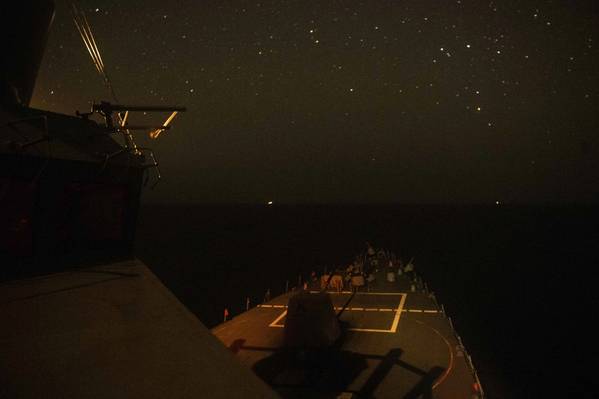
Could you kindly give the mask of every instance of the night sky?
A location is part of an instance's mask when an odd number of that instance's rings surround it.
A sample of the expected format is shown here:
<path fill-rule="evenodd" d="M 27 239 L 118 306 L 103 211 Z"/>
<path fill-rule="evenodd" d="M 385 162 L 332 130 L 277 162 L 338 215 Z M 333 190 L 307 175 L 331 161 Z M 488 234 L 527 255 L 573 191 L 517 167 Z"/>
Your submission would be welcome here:
<path fill-rule="evenodd" d="M 157 150 L 163 175 L 162 183 L 143 195 L 146 201 L 277 203 L 494 203 L 598 202 L 599 196 L 599 6 L 596 1 L 268 1 L 142 1 L 81 1 L 77 3 L 86 13 L 119 101 L 126 104 L 187 105 L 188 111 L 175 119 L 173 127 L 154 142 L 140 135 L 139 142 Z M 87 111 L 92 100 L 111 99 L 82 43 L 65 1 L 57 0 L 55 17 L 31 106 L 71 114 L 76 110 Z M 139 115 L 135 122 L 150 121 Z"/>

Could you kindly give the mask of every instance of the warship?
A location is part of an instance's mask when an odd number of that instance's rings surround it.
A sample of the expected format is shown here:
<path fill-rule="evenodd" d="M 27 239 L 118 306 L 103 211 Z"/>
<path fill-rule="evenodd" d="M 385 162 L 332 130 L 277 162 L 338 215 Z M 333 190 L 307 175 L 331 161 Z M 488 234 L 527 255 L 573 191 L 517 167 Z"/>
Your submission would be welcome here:
<path fill-rule="evenodd" d="M 159 165 L 152 149 L 136 146 L 135 133 L 148 132 L 153 138 L 170 129 L 174 116 L 186 108 L 130 105 L 107 102 L 94 103 L 90 112 L 71 116 L 30 107 L 31 97 L 55 9 L 51 0 L 12 2 L 0 6 L 2 19 L 2 46 L 0 122 L 0 316 L 0 397 L 11 398 L 158 398 L 169 397 L 250 398 L 303 397 L 483 398 L 484 394 L 472 362 L 445 311 L 418 276 L 396 265 L 389 267 L 386 259 L 364 255 L 361 269 L 347 276 L 351 289 L 340 287 L 344 279 L 331 273 L 305 282 L 240 314 L 209 331 L 134 254 L 133 247 L 141 194 L 150 179 L 160 179 Z M 73 19 L 97 70 L 110 86 L 98 48 L 84 13 L 73 7 Z M 162 125 L 133 125 L 128 122 L 130 112 L 164 112 L 168 117 Z"/>

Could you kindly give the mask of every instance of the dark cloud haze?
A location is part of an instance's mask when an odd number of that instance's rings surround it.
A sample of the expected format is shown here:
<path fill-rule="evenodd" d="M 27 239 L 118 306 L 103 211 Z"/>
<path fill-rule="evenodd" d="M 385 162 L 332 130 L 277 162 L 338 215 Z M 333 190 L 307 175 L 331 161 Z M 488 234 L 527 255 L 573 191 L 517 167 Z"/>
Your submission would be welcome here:
<path fill-rule="evenodd" d="M 157 141 L 139 140 L 159 154 L 164 178 L 155 190 L 144 193 L 146 200 L 164 201 L 289 203 L 320 202 L 466 203 L 595 202 L 599 199 L 599 6 L 593 1 L 318 1 L 200 1 L 195 2 L 135 1 L 82 1 L 77 4 L 86 12 L 120 103 L 186 105 L 189 111 L 176 119 L 173 128 Z M 69 113 L 88 110 L 91 99 L 111 99 L 77 34 L 66 2 L 59 1 L 32 103 L 34 107 Z"/>

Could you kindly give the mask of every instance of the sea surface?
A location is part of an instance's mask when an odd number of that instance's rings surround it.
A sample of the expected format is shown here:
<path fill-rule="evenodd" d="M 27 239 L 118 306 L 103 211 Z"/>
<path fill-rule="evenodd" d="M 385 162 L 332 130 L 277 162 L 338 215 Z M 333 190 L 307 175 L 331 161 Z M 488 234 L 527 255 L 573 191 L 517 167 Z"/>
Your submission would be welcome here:
<path fill-rule="evenodd" d="M 473 360 L 488 398 L 527 397 L 597 397 L 594 374 L 599 362 L 595 326 L 598 310 L 596 269 L 599 265 L 599 206 L 503 206 L 373 205 L 142 205 L 135 252 L 206 326 L 213 327 L 222 321 L 225 307 L 232 316 L 244 311 L 248 297 L 251 306 L 261 302 L 267 290 L 274 296 L 296 285 L 311 272 L 347 265 L 365 246 L 365 241 L 393 251 L 406 261 L 413 257 L 417 270 L 445 307 Z"/>

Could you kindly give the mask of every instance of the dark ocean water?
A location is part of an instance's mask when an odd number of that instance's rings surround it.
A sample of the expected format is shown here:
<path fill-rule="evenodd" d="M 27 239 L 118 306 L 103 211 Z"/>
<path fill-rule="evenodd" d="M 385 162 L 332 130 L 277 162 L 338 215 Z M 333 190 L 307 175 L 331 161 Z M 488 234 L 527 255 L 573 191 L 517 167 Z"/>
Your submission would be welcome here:
<path fill-rule="evenodd" d="M 597 280 L 595 270 L 599 265 L 599 206 L 544 207 L 538 206 L 272 206 L 144 205 L 140 215 L 136 252 L 188 308 L 210 328 L 222 321 L 224 307 L 234 315 L 242 311 L 248 296 L 253 304 L 261 301 L 267 288 L 275 295 L 284 292 L 287 280 L 292 287 L 310 272 L 347 264 L 359 252 L 365 249 L 365 241 L 392 250 L 406 260 L 414 255 L 416 268 L 444 305 L 472 358 L 489 397 L 598 397 L 593 385 L 595 370 L 599 364 L 594 324 L 597 320 Z"/>

